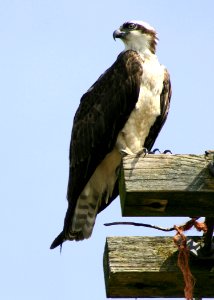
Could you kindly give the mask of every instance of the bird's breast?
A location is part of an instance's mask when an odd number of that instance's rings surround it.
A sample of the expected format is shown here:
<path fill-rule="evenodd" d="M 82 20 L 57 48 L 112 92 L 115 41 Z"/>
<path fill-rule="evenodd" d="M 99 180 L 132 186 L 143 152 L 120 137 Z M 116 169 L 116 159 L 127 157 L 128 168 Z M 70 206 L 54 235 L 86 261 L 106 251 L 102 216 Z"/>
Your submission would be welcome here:
<path fill-rule="evenodd" d="M 149 133 L 150 129 L 155 122 L 156 118 L 160 115 L 160 96 L 163 88 L 164 72 L 164 67 L 160 65 L 156 58 L 144 60 L 142 67 L 143 67 L 143 72 L 140 89 L 138 100 L 134 109 L 130 115 L 128 120 L 122 130 L 119 134 L 117 140 L 117 145 L 120 151 L 123 151 L 127 153 L 135 153 L 139 152 L 142 148 L 144 144 L 145 140 Z"/>

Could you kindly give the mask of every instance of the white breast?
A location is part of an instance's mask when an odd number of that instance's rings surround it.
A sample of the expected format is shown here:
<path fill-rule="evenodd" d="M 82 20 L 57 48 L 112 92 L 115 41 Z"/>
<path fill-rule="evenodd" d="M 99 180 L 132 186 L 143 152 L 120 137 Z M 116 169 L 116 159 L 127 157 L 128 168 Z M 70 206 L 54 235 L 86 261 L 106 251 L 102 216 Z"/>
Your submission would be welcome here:
<path fill-rule="evenodd" d="M 118 136 L 117 140 L 117 144 L 118 150 L 126 153 L 131 154 L 139 152 L 142 148 L 144 144 L 145 140 L 149 133 L 151 127 L 154 123 L 156 119 L 160 114 L 160 95 L 162 91 L 163 86 L 164 74 L 164 66 L 160 65 L 155 55 L 148 58 L 144 59 L 143 66 L 143 72 L 142 79 L 138 101 L 136 105 L 124 127 Z"/>

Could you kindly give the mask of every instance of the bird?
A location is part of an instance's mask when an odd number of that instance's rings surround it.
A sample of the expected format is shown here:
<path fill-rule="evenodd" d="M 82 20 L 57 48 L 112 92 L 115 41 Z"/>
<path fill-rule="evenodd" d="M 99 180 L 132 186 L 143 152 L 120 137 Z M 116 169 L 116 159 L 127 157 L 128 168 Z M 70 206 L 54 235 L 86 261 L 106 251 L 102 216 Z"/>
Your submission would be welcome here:
<path fill-rule="evenodd" d="M 118 56 L 116 60 L 81 97 L 79 106 L 74 116 L 69 155 L 69 173 L 67 193 L 68 206 L 64 221 L 64 226 L 62 231 L 55 239 L 51 245 L 52 250 L 67 240 L 76 241 L 87 239 L 91 236 L 95 222 L 97 214 L 108 206 L 118 195 L 118 178 L 123 155 L 137 154 L 144 148 L 150 151 L 167 117 L 170 105 L 171 93 L 171 85 L 170 76 L 165 66 L 159 63 L 156 53 L 158 39 L 156 30 L 146 22 L 142 21 L 132 20 L 126 22 L 113 32 L 113 38 L 121 40 L 124 44 L 125 48 Z"/>

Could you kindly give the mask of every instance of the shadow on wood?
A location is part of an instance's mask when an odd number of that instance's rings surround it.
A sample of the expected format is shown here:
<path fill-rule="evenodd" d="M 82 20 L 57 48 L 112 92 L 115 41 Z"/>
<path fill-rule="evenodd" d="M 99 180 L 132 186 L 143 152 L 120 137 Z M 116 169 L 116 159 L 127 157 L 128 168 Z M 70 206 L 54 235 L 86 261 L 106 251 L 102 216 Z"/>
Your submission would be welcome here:
<path fill-rule="evenodd" d="M 104 268 L 107 298 L 135 298 L 158 297 L 169 297 L 167 298 L 178 297 L 184 298 L 184 283 L 182 274 L 180 270 L 177 266 L 177 250 L 172 237 L 107 237 L 104 256 Z M 199 297 L 214 298 L 214 260 L 199 260 L 190 256 L 190 268 L 196 280 L 196 284 L 194 290 L 194 297 Z M 196 241 L 200 238 L 198 237 L 191 237 Z"/>

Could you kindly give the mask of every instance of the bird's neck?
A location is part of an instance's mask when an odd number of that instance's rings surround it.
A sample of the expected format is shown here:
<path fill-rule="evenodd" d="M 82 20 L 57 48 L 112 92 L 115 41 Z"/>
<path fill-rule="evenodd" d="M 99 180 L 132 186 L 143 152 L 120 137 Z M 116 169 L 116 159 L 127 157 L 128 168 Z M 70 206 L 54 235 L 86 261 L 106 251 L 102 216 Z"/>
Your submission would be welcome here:
<path fill-rule="evenodd" d="M 137 52 L 141 55 L 146 57 L 154 55 L 155 53 L 156 48 L 157 40 L 156 36 L 152 36 L 147 34 L 142 34 L 141 32 L 137 31 L 136 32 L 132 32 L 132 34 L 127 35 L 126 39 L 123 40 L 125 47 L 125 51 L 130 50 L 136 51 Z"/>
<path fill-rule="evenodd" d="M 131 47 L 125 45 L 125 47 L 124 52 L 130 50 L 136 51 L 142 58 L 143 60 L 146 59 L 150 59 L 156 57 L 156 55 L 152 53 L 148 47 L 136 47 L 136 44 L 135 46 L 131 46 Z"/>
<path fill-rule="evenodd" d="M 149 40 L 142 40 L 138 39 L 134 41 L 135 42 L 130 41 L 127 43 L 125 43 L 125 51 L 130 50 L 132 50 L 138 52 L 141 56 L 145 58 L 149 58 L 155 56 L 155 55 L 154 51 L 152 51 Z"/>

